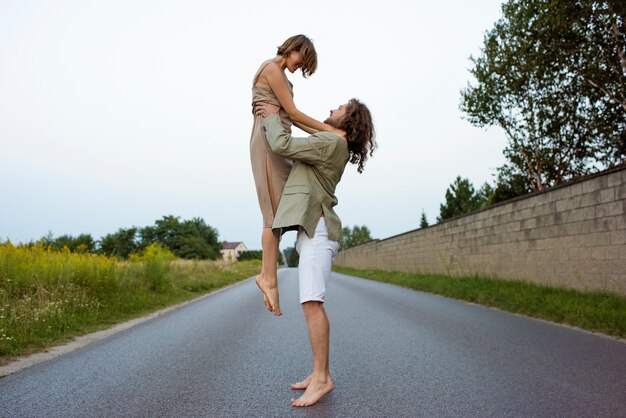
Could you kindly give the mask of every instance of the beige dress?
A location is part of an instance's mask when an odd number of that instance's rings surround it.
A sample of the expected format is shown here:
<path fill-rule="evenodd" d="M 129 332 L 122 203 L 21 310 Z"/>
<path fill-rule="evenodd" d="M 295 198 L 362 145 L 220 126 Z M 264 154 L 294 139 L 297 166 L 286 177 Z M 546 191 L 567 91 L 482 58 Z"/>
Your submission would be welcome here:
<path fill-rule="evenodd" d="M 254 103 L 259 102 L 265 102 L 280 106 L 279 102 L 270 87 L 255 86 L 261 72 L 269 62 L 269 60 L 259 69 L 254 78 L 252 90 L 253 96 L 252 104 L 254 120 L 250 142 L 250 152 L 251 164 L 259 203 L 263 219 L 263 228 L 271 228 L 280 199 L 292 166 L 292 161 L 279 156 L 272 151 L 267 140 L 261 123 L 264 117 L 254 115 Z M 283 126 L 287 132 L 291 132 L 292 122 L 286 112 L 281 107 L 279 114 Z M 292 97 L 293 97 L 292 84 L 286 79 Z"/>

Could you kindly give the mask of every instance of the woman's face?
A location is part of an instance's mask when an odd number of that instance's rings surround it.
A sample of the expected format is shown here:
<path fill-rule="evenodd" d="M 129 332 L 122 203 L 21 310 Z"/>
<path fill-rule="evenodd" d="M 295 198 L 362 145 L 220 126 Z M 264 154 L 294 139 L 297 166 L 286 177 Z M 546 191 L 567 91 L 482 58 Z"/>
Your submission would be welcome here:
<path fill-rule="evenodd" d="M 300 52 L 294 50 L 293 52 L 292 50 L 286 60 L 287 68 L 291 73 L 293 73 L 297 70 L 302 67 L 302 60 Z"/>

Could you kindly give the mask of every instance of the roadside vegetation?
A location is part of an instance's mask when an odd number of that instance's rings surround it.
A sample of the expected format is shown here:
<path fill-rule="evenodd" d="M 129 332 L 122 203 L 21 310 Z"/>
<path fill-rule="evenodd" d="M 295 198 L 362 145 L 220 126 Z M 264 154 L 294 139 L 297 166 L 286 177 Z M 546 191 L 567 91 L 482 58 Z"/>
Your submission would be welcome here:
<path fill-rule="evenodd" d="M 0 243 L 0 365 L 7 363 L 12 357 L 32 353 L 72 339 L 76 336 L 108 327 L 112 325 L 176 303 L 181 302 L 252 276 L 260 270 L 260 261 L 254 260 L 226 264 L 220 260 L 185 260 L 178 258 L 169 250 L 157 243 L 150 244 L 138 253 L 130 255 L 128 260 L 87 253 L 73 252 L 67 249 L 55 250 L 42 243 L 16 246 L 8 242 Z"/>
<path fill-rule="evenodd" d="M 466 87 L 461 90 L 460 109 L 465 119 L 474 126 L 482 128 L 498 126 L 507 140 L 503 150 L 504 164 L 495 169 L 494 182 L 474 186 L 468 178 L 459 175 L 446 191 L 437 222 L 477 210 L 520 196 L 554 187 L 580 177 L 623 164 L 626 159 L 626 30 L 626 2 L 613 0 L 554 1 L 550 0 L 508 0 L 502 2 L 502 15 L 485 33 L 480 52 L 470 57 L 469 71 L 472 76 Z M 420 221 L 421 229 L 429 225 L 424 215 Z"/>
<path fill-rule="evenodd" d="M 167 215 L 158 220 L 152 225 L 141 227 L 134 226 L 127 228 L 120 228 L 117 232 L 107 234 L 96 240 L 89 234 L 84 233 L 77 236 L 63 235 L 56 237 L 50 232 L 39 241 L 46 247 L 59 251 L 65 248 L 74 253 L 89 253 L 115 257 L 119 259 L 127 259 L 133 254 L 143 251 L 150 245 L 156 243 L 172 252 L 177 258 L 197 260 L 216 260 L 221 258 L 222 243 L 218 241 L 218 230 L 209 225 L 201 218 L 193 218 L 189 220 L 181 220 L 179 216 Z M 35 245 L 34 242 L 25 245 Z"/>
<path fill-rule="evenodd" d="M 615 293 L 599 292 L 584 292 L 570 289 L 549 287 L 521 281 L 483 278 L 479 277 L 456 277 L 375 270 L 362 270 L 345 267 L 334 266 L 333 270 L 340 273 L 393 284 L 417 290 L 497 308 L 502 310 L 570 325 L 588 330 L 622 338 L 626 338 L 626 298 Z"/>

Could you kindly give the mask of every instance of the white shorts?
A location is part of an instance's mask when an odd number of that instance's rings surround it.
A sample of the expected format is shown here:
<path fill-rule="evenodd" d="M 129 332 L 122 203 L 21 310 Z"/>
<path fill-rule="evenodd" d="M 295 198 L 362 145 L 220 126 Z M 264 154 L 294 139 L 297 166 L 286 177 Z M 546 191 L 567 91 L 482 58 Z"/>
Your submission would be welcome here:
<path fill-rule="evenodd" d="M 339 243 L 328 239 L 328 234 L 324 218 L 322 216 L 319 221 L 312 239 L 308 237 L 302 228 L 300 228 L 297 235 L 296 248 L 299 254 L 299 264 L 298 268 L 299 280 L 300 303 L 311 301 L 319 301 L 323 303 L 331 271 L 331 264 L 333 259 L 338 251 Z"/>

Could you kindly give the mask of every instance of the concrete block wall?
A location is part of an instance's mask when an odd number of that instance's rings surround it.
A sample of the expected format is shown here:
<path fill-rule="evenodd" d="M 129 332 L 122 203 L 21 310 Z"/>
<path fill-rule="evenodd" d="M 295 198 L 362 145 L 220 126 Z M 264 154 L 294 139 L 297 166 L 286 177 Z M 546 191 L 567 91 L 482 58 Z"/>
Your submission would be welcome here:
<path fill-rule="evenodd" d="M 520 279 L 553 286 L 562 286 L 585 290 L 608 290 L 626 295 L 626 164 L 612 169 L 576 180 L 552 189 L 531 194 L 425 228 L 340 251 L 333 262 L 337 265 L 357 268 L 444 274 L 457 276 L 476 275 L 506 279 Z"/>

